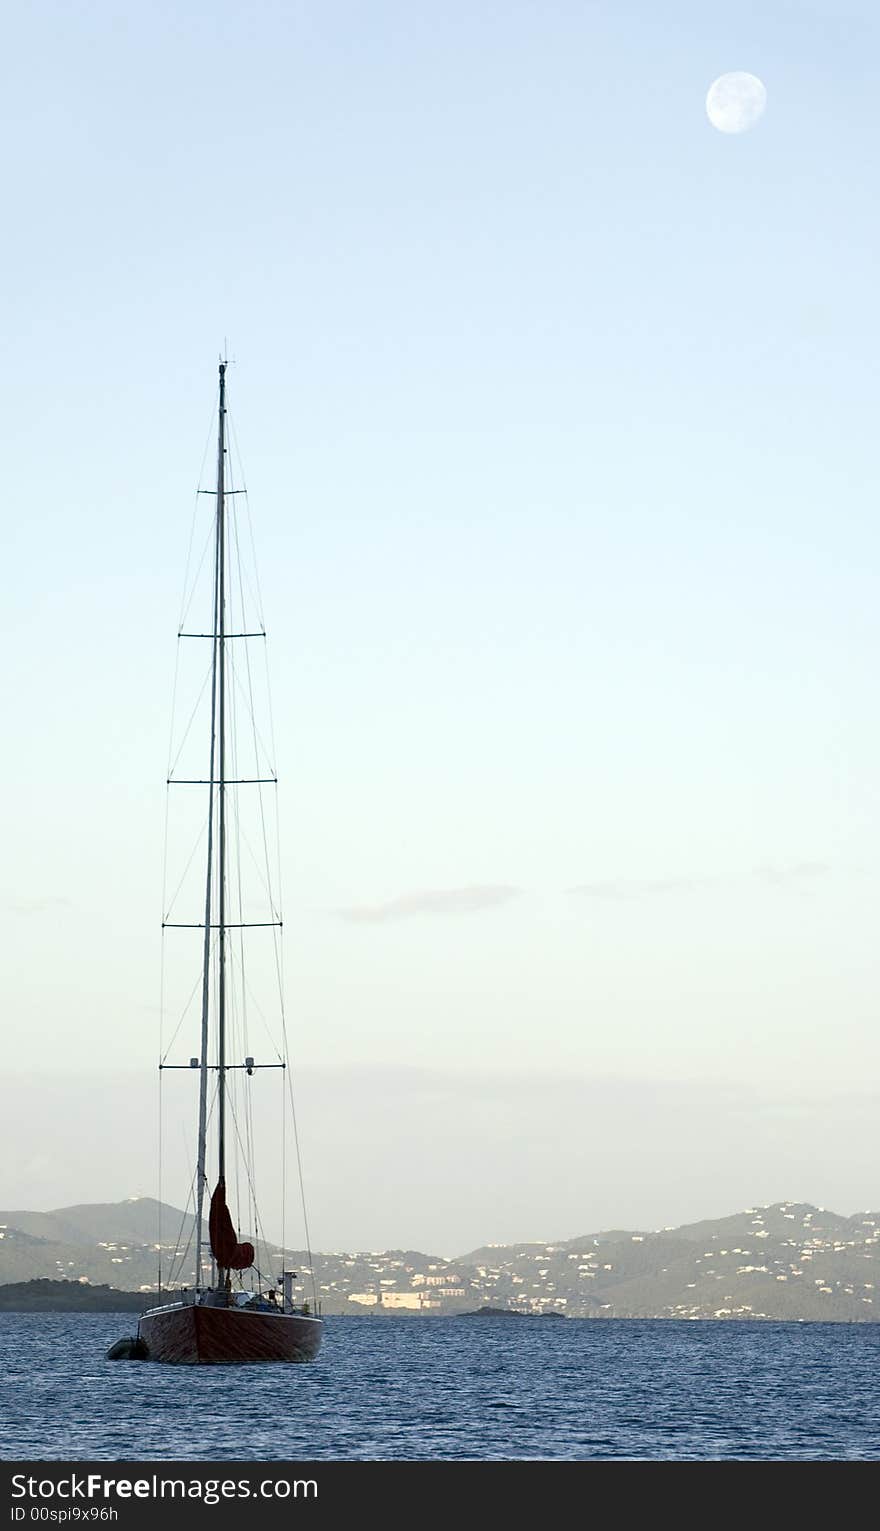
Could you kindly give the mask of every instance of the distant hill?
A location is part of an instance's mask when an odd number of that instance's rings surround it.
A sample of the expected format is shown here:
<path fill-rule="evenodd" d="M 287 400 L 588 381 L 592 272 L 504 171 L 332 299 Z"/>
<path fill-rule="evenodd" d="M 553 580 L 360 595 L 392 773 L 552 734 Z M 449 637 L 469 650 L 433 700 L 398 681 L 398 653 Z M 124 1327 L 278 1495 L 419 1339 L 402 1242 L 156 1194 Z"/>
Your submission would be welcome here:
<path fill-rule="evenodd" d="M 780 1203 L 768 1206 L 752 1208 L 723 1218 L 702 1221 L 663 1231 L 671 1236 L 699 1242 L 715 1236 L 728 1239 L 734 1236 L 752 1234 L 759 1226 L 767 1237 L 790 1239 L 793 1224 L 800 1228 L 807 1221 L 827 1236 L 844 1235 L 861 1226 L 864 1218 L 876 1220 L 880 1215 L 869 1212 L 849 1217 L 806 1204 Z"/>
<path fill-rule="evenodd" d="M 605 1317 L 756 1318 L 870 1321 L 880 1317 L 880 1213 L 868 1212 L 849 1217 L 807 1204 L 779 1203 L 720 1218 L 653 1232 L 602 1232 L 555 1244 L 488 1247 L 478 1251 L 477 1269 L 492 1281 L 493 1303 L 503 1296 L 509 1304 L 552 1303 L 569 1315 Z"/>
<path fill-rule="evenodd" d="M 128 1290 L 157 1290 L 161 1255 L 163 1284 L 192 1285 L 195 1278 L 194 1215 L 147 1197 L 108 1204 L 80 1204 L 47 1212 L 15 1211 L 0 1212 L 0 1283 L 26 1282 L 36 1279 L 69 1280 Z M 259 1267 L 276 1274 L 277 1254 L 273 1246 L 256 1240 Z M 172 1266 L 172 1256 L 179 1247 L 182 1259 Z M 161 1213 L 161 1249 L 157 1239 Z"/>
<path fill-rule="evenodd" d="M 115 1290 L 106 1285 L 96 1286 L 70 1281 L 36 1280 L 22 1283 L 0 1284 L 0 1312 L 141 1312 L 149 1300 L 148 1295 Z"/>
<path fill-rule="evenodd" d="M 41 1279 L 82 1281 L 130 1290 L 154 1288 L 157 1284 L 160 1251 L 157 1241 L 160 1204 L 150 1197 L 111 1204 L 83 1204 L 46 1212 L 0 1211 L 0 1282 L 11 1283 Z M 162 1206 L 163 1254 L 167 1263 L 182 1225 L 184 1247 L 194 1225 L 194 1218 L 171 1207 Z M 180 1280 L 192 1282 L 195 1267 L 191 1257 Z"/>
<path fill-rule="evenodd" d="M 174 1238 L 182 1227 L 184 1241 L 190 1237 L 195 1225 L 195 1217 L 148 1197 L 130 1198 L 120 1203 L 76 1205 L 48 1212 L 0 1211 L 0 1226 L 7 1225 L 42 1240 L 57 1243 L 88 1246 L 108 1242 L 155 1246 L 161 1219 L 164 1243 L 169 1237 Z"/>
<path fill-rule="evenodd" d="M 880 1212 L 847 1216 L 808 1204 L 783 1202 L 661 1231 L 603 1230 L 566 1241 L 478 1247 L 455 1261 L 413 1250 L 314 1255 L 314 1286 L 326 1314 L 465 1314 L 486 1307 L 517 1313 L 555 1313 L 571 1317 L 618 1318 L 753 1318 L 863 1322 L 880 1319 Z M 159 1250 L 156 1241 L 159 1205 L 147 1198 L 108 1205 L 81 1205 L 47 1213 L 7 1212 L 0 1219 L 0 1283 L 46 1282 L 50 1285 L 81 1286 L 121 1288 L 134 1295 L 157 1290 Z M 194 1223 L 177 1209 L 163 1206 L 163 1285 L 168 1286 L 172 1248 L 180 1226 L 188 1239 Z M 302 1251 L 287 1256 L 299 1276 L 296 1291 L 311 1299 L 313 1274 Z M 264 1245 L 258 1249 L 258 1263 L 265 1278 L 277 1279 L 280 1252 Z M 192 1248 L 175 1284 L 193 1284 Z"/>

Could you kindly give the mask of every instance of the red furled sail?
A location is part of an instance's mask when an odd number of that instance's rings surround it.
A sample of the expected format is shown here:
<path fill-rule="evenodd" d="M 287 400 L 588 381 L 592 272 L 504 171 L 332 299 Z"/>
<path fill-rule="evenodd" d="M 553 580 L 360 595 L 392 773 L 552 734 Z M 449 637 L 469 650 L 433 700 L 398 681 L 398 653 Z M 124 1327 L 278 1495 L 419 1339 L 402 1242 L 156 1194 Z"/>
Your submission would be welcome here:
<path fill-rule="evenodd" d="M 212 1196 L 209 1215 L 209 1232 L 211 1249 L 218 1266 L 224 1269 L 244 1270 L 253 1265 L 255 1253 L 253 1245 L 249 1242 L 239 1243 L 233 1222 L 226 1201 L 225 1179 L 221 1177 Z"/>

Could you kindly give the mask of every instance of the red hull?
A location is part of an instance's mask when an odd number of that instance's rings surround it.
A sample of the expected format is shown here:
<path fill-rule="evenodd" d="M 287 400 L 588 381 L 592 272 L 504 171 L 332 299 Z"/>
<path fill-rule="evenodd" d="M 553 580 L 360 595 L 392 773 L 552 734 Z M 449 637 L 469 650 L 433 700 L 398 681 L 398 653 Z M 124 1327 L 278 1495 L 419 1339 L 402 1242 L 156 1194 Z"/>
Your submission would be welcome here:
<path fill-rule="evenodd" d="M 293 1314 L 250 1312 L 242 1309 L 196 1305 L 173 1305 L 144 1314 L 139 1321 L 139 1334 L 147 1346 L 150 1360 L 180 1364 L 244 1364 L 262 1362 L 298 1362 L 312 1359 L 319 1350 L 323 1333 L 323 1323 L 320 1319 Z"/>

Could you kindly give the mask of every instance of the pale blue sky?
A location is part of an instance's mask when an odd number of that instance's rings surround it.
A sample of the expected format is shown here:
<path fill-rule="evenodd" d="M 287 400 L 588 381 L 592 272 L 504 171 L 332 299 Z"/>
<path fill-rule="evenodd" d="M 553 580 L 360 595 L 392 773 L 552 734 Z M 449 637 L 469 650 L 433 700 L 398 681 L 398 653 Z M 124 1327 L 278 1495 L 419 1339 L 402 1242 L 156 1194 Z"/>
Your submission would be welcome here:
<path fill-rule="evenodd" d="M 800 3 L 219 4 L 35 5 L 7 18 L 3 93 L 4 491 L 7 546 L 6 993 L 14 1066 L 143 1067 L 148 1090 L 155 1049 L 163 788 L 176 622 L 192 499 L 212 407 L 217 351 L 229 336 L 231 401 L 251 494 L 270 643 L 281 792 L 289 1001 L 304 1065 L 565 1072 L 586 1079 L 760 1081 L 762 1090 L 847 1088 L 877 1077 L 878 670 L 876 90 L 879 24 L 873 6 Z M 715 133 L 703 112 L 710 81 L 734 68 L 758 73 L 769 91 L 765 118 L 742 137 Z M 840 1210 L 848 1210 L 848 1147 L 838 1134 Z"/>

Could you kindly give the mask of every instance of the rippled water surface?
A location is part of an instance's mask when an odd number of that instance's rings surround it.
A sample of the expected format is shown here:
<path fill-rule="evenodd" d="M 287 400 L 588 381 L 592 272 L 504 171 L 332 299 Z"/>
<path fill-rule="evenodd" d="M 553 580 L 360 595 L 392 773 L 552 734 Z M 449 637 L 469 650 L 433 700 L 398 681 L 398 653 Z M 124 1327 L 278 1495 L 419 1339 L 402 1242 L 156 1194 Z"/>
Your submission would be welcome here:
<path fill-rule="evenodd" d="M 540 1320 L 492 1318 L 329 1318 L 320 1359 L 308 1365 L 194 1368 L 104 1360 L 106 1345 L 134 1328 L 130 1315 L 0 1315 L 0 1375 L 4 1379 L 3 1459 L 215 1460 L 566 1459 L 876 1459 L 880 1454 L 880 1325 Z"/>

